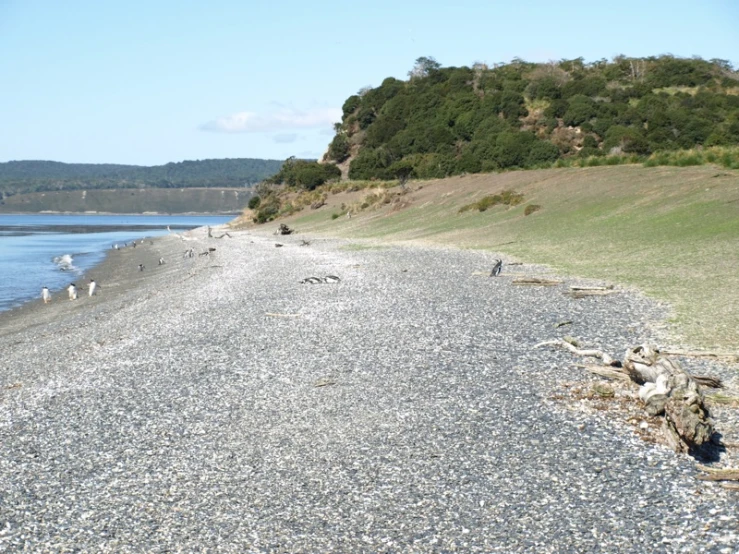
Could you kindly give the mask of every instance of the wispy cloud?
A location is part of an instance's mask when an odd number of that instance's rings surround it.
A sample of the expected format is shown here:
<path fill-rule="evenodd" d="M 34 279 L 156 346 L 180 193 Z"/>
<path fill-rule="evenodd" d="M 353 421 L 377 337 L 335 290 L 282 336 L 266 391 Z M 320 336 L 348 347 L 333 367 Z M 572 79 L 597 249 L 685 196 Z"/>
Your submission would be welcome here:
<path fill-rule="evenodd" d="M 298 138 L 298 134 L 294 133 L 283 133 L 272 136 L 275 143 L 291 143 L 295 142 Z"/>
<path fill-rule="evenodd" d="M 338 108 L 320 108 L 308 110 L 299 110 L 288 108 L 282 108 L 268 113 L 259 113 L 244 111 L 221 117 L 201 125 L 200 130 L 216 132 L 233 133 L 271 132 L 283 130 L 318 128 L 329 126 L 341 120 L 342 110 Z"/>

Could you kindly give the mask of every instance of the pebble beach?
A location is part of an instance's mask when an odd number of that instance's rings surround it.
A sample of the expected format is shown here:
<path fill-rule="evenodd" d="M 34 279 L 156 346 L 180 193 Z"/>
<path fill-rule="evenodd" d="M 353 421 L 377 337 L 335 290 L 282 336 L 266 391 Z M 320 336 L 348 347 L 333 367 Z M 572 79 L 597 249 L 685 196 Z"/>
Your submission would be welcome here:
<path fill-rule="evenodd" d="M 87 276 L 100 284 L 96 296 L 70 301 L 58 292 L 47 306 L 38 301 L 0 315 L 0 552 L 92 552 L 357 553 L 468 552 L 739 553 L 739 493 L 698 479 L 694 459 L 647 440 L 614 412 L 596 409 L 567 390 L 601 381 L 578 365 L 584 361 L 563 350 L 533 346 L 568 334 L 619 358 L 627 348 L 646 341 L 659 342 L 667 309 L 633 291 L 576 300 L 562 293 L 565 287 L 523 287 L 512 284 L 515 275 L 550 275 L 541 267 L 506 264 L 500 277 L 489 277 L 495 252 L 375 243 L 216 228 L 211 239 L 203 228 L 112 253 Z M 680 362 L 692 372 L 718 375 L 736 391 L 737 367 L 687 358 Z M 725 442 L 739 442 L 737 408 L 717 408 L 712 415 Z M 305 277 L 339 276 L 338 283 L 300 283 Z M 736 462 L 736 453 L 728 450 L 710 464 Z"/>

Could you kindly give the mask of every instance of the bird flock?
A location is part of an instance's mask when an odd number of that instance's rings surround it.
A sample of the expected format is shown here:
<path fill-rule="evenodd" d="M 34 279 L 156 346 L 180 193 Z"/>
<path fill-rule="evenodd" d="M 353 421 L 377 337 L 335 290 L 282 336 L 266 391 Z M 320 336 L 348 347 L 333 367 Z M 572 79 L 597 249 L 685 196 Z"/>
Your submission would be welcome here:
<path fill-rule="evenodd" d="M 78 300 L 79 295 L 79 290 L 76 283 L 71 283 L 66 288 L 67 294 L 70 301 Z M 98 288 L 97 282 L 93 279 L 91 279 L 87 285 L 88 296 L 91 297 L 95 295 Z M 52 296 L 48 287 L 44 286 L 41 294 L 44 305 L 52 302 Z"/>
<path fill-rule="evenodd" d="M 206 256 L 210 256 L 216 251 L 216 247 L 209 247 L 201 252 L 196 252 L 194 248 L 189 248 L 184 251 L 184 258 L 190 258 Z M 136 248 L 137 244 L 141 245 L 145 244 L 145 239 L 138 239 L 125 243 L 114 243 L 111 248 L 117 252 L 125 248 Z M 65 288 L 70 302 L 79 299 L 79 289 L 76 283 L 71 283 Z M 101 287 L 92 278 L 87 285 L 88 297 L 94 296 Z M 52 300 L 52 294 L 50 290 L 47 286 L 42 286 L 41 296 L 44 304 L 49 304 Z M 197 238 L 175 233 L 167 226 L 170 235 L 179 238 L 184 241 L 193 241 L 200 240 Z M 232 238 L 230 234 L 226 233 L 219 236 L 213 236 L 211 228 L 207 227 L 208 238 L 221 238 L 225 237 Z M 145 263 L 137 263 L 137 272 L 143 272 L 147 269 Z M 164 257 L 158 257 L 158 266 L 166 265 L 166 261 Z M 154 244 L 150 239 L 149 243 Z"/>
<path fill-rule="evenodd" d="M 73 282 L 66 286 L 65 290 L 70 301 L 78 300 L 80 293 L 80 289 L 77 284 Z M 143 245 L 146 239 L 133 240 L 129 243 L 114 243 L 111 248 L 116 251 L 120 251 L 121 249 L 130 247 L 135 248 L 137 244 Z M 91 297 L 95 296 L 100 287 L 94 279 L 90 279 L 86 286 L 88 296 Z M 43 286 L 41 292 L 41 297 L 44 304 L 49 304 L 52 300 L 52 294 L 50 290 L 47 286 Z M 139 263 L 137 267 L 139 272 L 143 272 L 146 267 L 143 263 Z M 166 263 L 164 257 L 158 258 L 158 265 L 163 265 Z M 154 243 L 150 241 L 151 245 Z"/>

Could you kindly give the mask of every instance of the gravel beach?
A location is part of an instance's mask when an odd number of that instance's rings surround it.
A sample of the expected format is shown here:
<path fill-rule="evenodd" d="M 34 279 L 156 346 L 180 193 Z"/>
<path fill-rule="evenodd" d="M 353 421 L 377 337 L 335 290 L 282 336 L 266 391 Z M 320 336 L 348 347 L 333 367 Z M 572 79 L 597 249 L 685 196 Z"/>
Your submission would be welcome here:
<path fill-rule="evenodd" d="M 209 239 L 201 228 L 184 241 L 172 235 L 114 253 L 90 274 L 100 285 L 99 295 L 71 302 L 58 295 L 49 306 L 38 302 L 0 316 L 0 552 L 316 552 L 542 552 L 713 552 L 739 553 L 739 492 L 696 479 L 695 460 L 639 438 L 638 427 L 570 390 L 601 381 L 576 365 L 584 362 L 566 351 L 532 347 L 539 342 L 569 335 L 620 358 L 627 347 L 658 338 L 665 309 L 631 291 L 574 301 L 559 287 L 512 286 L 512 276 L 545 271 L 532 266 L 505 266 L 501 277 L 488 277 L 495 253 L 353 242 L 299 235 L 276 237 L 252 231 L 229 231 L 233 238 Z M 681 359 L 689 371 L 719 375 L 736 391 L 736 367 Z M 739 441 L 735 407 L 712 413 L 725 441 Z M 305 277 L 340 276 L 340 283 L 300 284 Z M 729 448 L 714 464 L 737 461 Z M 613 403 L 637 403 L 631 396 L 618 395 Z"/>

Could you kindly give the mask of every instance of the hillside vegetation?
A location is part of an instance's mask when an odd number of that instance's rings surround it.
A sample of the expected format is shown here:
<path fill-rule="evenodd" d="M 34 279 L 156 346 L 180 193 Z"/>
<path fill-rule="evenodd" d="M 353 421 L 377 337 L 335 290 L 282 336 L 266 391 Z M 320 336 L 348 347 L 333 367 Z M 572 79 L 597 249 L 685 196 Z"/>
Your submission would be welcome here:
<path fill-rule="evenodd" d="M 565 168 L 460 176 L 440 180 L 414 181 L 402 187 L 396 182 L 347 182 L 321 185 L 311 192 L 294 186 L 278 192 L 281 219 L 299 232 L 390 241 L 418 241 L 458 247 L 487 249 L 510 260 L 547 264 L 557 272 L 637 287 L 652 297 L 667 302 L 671 310 L 669 325 L 670 343 L 736 350 L 739 346 L 739 194 L 739 172 L 708 165 L 700 167 L 645 167 L 641 165 L 624 165 L 613 167 Z M 248 211 L 242 221 L 251 221 L 254 214 Z M 271 194 L 264 203 L 276 201 Z"/>
<path fill-rule="evenodd" d="M 275 160 L 247 159 L 230 159 L 187 161 L 151 167 L 108 164 L 70 164 L 48 161 L 13 161 L 0 164 L 0 194 L 3 199 L 16 194 L 44 191 L 63 191 L 109 189 L 156 188 L 234 188 L 252 185 L 279 171 L 283 162 Z"/>
<path fill-rule="evenodd" d="M 632 58 L 620 57 L 585 64 L 582 58 L 542 64 L 518 60 L 494 66 L 443 67 L 432 58 L 419 58 L 405 81 L 390 77 L 375 88 L 367 88 L 345 100 L 342 121 L 323 161 L 339 165 L 351 179 L 436 178 L 462 174 L 559 165 L 598 165 L 651 160 L 652 164 L 670 163 L 675 158 L 665 157 L 664 152 L 711 147 L 718 148 L 708 161 L 732 168 L 739 167 L 739 156 L 735 147 L 739 142 L 739 76 L 726 60 L 679 59 L 671 56 Z M 311 174 L 306 179 L 294 178 L 292 182 L 312 188 L 317 180 L 314 164 L 304 163 L 301 168 Z M 704 161 L 688 156 L 681 158 L 683 165 L 694 165 Z M 326 170 L 324 182 L 332 177 L 334 170 Z M 274 182 L 286 182 L 285 176 L 277 176 Z"/>
<path fill-rule="evenodd" d="M 0 213 L 25 213 L 60 212 L 81 213 L 85 212 L 126 214 L 149 213 L 174 214 L 194 213 L 223 214 L 239 214 L 247 204 L 251 195 L 251 189 L 233 189 L 197 188 L 184 188 L 105 189 L 101 190 L 51 191 L 12 195 L 0 201 Z"/>

